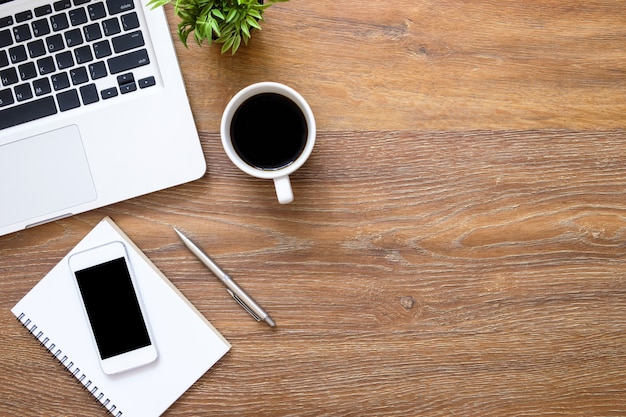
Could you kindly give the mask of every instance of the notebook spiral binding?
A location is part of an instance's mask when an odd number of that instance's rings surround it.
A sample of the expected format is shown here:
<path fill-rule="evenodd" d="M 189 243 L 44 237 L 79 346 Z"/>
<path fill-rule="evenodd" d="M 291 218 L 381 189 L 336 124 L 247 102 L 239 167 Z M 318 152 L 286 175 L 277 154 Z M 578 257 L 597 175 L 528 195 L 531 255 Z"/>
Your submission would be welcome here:
<path fill-rule="evenodd" d="M 65 355 L 63 355 L 62 350 L 55 345 L 49 338 L 45 336 L 43 331 L 37 331 L 37 327 L 30 319 L 26 318 L 23 312 L 17 318 L 21 325 L 29 331 L 38 341 L 57 361 L 64 368 L 81 384 L 83 389 L 90 393 L 94 399 L 98 401 L 99 405 L 115 417 L 122 417 L 123 413 L 113 404 L 110 399 L 106 398 L 105 394 L 99 390 L 85 374 L 81 373 L 79 368 Z"/>

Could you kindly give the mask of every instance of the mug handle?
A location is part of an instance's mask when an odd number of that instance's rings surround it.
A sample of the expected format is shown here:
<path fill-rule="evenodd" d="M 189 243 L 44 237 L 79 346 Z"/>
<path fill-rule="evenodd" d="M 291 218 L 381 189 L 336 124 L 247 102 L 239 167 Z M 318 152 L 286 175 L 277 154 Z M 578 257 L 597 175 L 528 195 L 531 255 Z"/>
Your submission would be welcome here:
<path fill-rule="evenodd" d="M 280 177 L 274 178 L 274 183 L 278 200 L 280 204 L 286 204 L 291 203 L 294 199 L 289 177 L 288 174 Z"/>

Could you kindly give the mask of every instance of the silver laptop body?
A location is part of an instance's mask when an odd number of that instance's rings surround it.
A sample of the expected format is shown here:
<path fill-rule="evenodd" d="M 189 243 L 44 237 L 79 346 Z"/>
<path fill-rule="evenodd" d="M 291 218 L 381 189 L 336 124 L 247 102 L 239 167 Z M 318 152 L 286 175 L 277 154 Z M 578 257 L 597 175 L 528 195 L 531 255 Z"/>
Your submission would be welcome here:
<path fill-rule="evenodd" d="M 144 0 L 0 0 L 0 142 L 0 235 L 197 179 L 206 172 L 206 164 L 189 105 L 166 19 L 162 9 L 151 10 L 145 7 Z"/>

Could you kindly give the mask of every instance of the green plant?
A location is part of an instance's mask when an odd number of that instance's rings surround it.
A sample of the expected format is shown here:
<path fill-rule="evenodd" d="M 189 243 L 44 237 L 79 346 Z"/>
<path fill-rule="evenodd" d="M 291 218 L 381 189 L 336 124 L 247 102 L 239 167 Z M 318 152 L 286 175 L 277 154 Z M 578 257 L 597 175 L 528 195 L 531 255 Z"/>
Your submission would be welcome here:
<path fill-rule="evenodd" d="M 160 0 L 149 0 L 148 5 L 154 8 L 170 4 L 174 6 L 175 13 L 181 20 L 178 25 L 178 32 L 180 40 L 186 47 L 188 37 L 192 32 L 196 42 L 200 45 L 206 40 L 210 45 L 212 41 L 223 45 L 220 52 L 224 53 L 230 49 L 233 55 L 242 43 L 247 45 L 253 29 L 261 29 L 260 23 L 263 19 L 263 14 L 265 9 L 275 3 L 289 0 Z"/>

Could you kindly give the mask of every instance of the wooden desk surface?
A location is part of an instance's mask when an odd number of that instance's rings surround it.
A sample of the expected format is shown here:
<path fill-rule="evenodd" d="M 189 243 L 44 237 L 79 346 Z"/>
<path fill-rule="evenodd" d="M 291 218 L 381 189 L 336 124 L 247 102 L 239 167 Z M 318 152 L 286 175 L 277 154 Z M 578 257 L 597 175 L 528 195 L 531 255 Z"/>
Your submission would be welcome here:
<path fill-rule="evenodd" d="M 413 0 L 329 2 L 294 0 L 269 8 L 263 29 L 235 56 L 221 56 L 216 48 L 177 47 L 209 169 L 199 181 L 0 238 L 0 415 L 103 415 L 103 411 L 13 318 L 9 309 L 104 216 L 111 216 L 234 346 L 231 351 L 166 412 L 166 416 L 385 416 L 626 415 L 626 1 L 417 1 Z M 318 120 L 318 140 L 311 159 L 292 178 L 296 202 L 280 207 L 270 182 L 245 176 L 230 163 L 220 146 L 219 119 L 231 95 L 250 83 L 268 80 L 283 82 L 297 89 L 309 102 Z M 278 324 L 275 330 L 252 320 L 175 237 L 171 225 L 188 232 L 269 311 Z M 177 22 L 168 8 L 172 31 Z"/>

